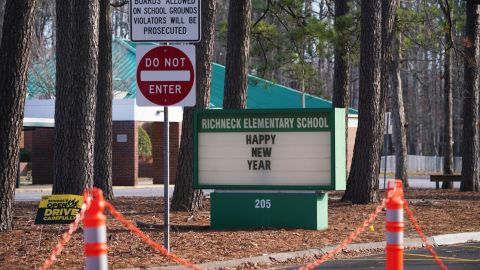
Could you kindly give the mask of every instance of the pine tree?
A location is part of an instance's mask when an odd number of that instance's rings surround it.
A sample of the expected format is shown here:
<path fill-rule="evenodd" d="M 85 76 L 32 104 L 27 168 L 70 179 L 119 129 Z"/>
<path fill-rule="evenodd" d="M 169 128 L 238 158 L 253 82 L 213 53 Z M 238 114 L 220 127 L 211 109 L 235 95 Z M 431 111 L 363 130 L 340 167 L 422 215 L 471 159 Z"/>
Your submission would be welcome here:
<path fill-rule="evenodd" d="M 480 186 L 479 163 L 478 165 L 480 147 L 479 144 L 479 100 L 480 74 L 479 70 L 480 58 L 480 48 L 479 44 L 480 32 L 480 24 L 478 10 L 479 12 L 480 5 L 478 0 L 467 0 L 466 15 L 465 47 L 464 52 L 465 56 L 464 73 L 464 83 L 465 87 L 463 108 L 464 112 L 463 119 L 463 129 L 464 135 L 462 149 L 463 149 L 462 158 L 462 179 L 460 191 L 480 191 Z"/>
<path fill-rule="evenodd" d="M 177 167 L 176 180 L 172 200 L 171 209 L 177 211 L 193 211 L 202 207 L 202 199 L 203 195 L 201 190 L 193 190 L 192 179 L 193 181 L 193 157 L 192 153 L 193 145 L 193 108 L 184 108 L 184 112 L 182 126 L 182 135 Z M 197 59 L 196 63 L 197 81 L 196 80 L 197 98 L 195 108 L 208 108 L 210 103 L 210 95 L 212 72 L 213 47 L 215 31 L 215 20 L 216 0 L 203 0 L 201 4 L 202 14 L 202 41 L 196 47 L 196 51 Z"/>
<path fill-rule="evenodd" d="M 70 1 L 56 0 L 57 25 L 56 64 L 57 73 L 56 80 L 54 150 L 54 176 L 53 193 L 82 194 L 85 188 L 93 186 L 94 143 L 95 125 L 95 112 L 98 66 L 98 33 L 99 9 L 98 0 L 74 0 Z"/>
<path fill-rule="evenodd" d="M 238 1 L 236 0 L 230 0 L 228 22 L 228 35 L 227 46 L 226 67 L 224 95 L 223 104 L 223 108 L 246 108 L 247 96 L 247 87 L 248 83 L 247 79 L 249 59 L 250 41 L 250 25 L 252 9 L 252 5 L 251 0 Z"/>
<path fill-rule="evenodd" d="M 19 149 L 20 135 L 22 130 L 25 100 L 26 94 L 27 72 L 30 57 L 33 28 L 35 0 L 6 0 L 5 13 L 0 50 L 0 162 L 0 231 L 8 231 L 13 229 L 13 210 L 15 181 L 18 176 Z"/>
<path fill-rule="evenodd" d="M 360 88 L 359 121 L 351 169 L 347 184 L 347 189 L 342 199 L 350 201 L 355 204 L 364 204 L 378 201 L 378 194 L 380 159 L 384 126 L 384 111 L 385 113 L 387 59 L 390 54 L 389 50 L 393 36 L 393 23 L 396 11 L 396 1 L 362 0 L 361 5 L 360 74 Z"/>
<path fill-rule="evenodd" d="M 112 101 L 113 97 L 112 86 L 112 29 L 110 7 L 110 0 L 100 0 L 99 42 L 98 69 L 97 102 L 96 108 L 95 127 L 94 165 L 94 186 L 101 188 L 106 199 L 113 199 L 112 178 Z"/>

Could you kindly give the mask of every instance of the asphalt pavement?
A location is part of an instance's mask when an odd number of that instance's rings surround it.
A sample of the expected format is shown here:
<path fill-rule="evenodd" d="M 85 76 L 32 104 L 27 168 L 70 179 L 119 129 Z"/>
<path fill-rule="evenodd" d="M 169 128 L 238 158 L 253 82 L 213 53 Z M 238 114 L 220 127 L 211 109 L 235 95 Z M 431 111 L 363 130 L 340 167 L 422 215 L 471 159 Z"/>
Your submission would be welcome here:
<path fill-rule="evenodd" d="M 469 270 L 480 269 L 480 242 L 474 242 L 472 243 L 468 243 L 444 246 L 434 248 L 440 258 L 449 270 Z M 376 255 L 343 260 L 339 260 L 329 261 L 313 269 L 343 269 L 366 270 L 385 269 L 385 254 L 379 254 L 381 255 Z M 427 249 L 422 249 L 410 251 L 408 250 L 404 252 L 404 268 L 410 270 L 420 270 L 441 269 Z M 299 265 L 294 267 L 284 268 L 282 269 L 289 270 L 298 269 Z"/>

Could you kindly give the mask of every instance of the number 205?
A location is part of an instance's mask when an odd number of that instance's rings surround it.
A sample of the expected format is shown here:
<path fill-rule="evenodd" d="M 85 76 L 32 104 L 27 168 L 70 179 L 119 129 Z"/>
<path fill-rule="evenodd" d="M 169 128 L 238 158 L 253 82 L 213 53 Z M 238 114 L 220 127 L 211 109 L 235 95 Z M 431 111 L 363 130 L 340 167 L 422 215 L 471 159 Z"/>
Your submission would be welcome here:
<path fill-rule="evenodd" d="M 255 208 L 262 208 L 260 209 L 267 208 L 271 208 L 271 200 L 269 199 L 255 199 Z"/>

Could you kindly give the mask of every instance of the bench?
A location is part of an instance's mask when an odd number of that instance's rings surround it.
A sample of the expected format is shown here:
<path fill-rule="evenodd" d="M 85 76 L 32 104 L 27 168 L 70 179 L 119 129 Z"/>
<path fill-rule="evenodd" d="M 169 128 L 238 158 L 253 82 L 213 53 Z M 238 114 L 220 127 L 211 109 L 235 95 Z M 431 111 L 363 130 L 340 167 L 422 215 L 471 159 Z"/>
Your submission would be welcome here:
<path fill-rule="evenodd" d="M 457 181 L 460 182 L 461 180 L 461 174 L 433 174 L 435 175 L 430 175 L 430 181 L 432 182 L 436 182 L 436 189 L 439 189 L 439 182 L 453 182 Z"/>

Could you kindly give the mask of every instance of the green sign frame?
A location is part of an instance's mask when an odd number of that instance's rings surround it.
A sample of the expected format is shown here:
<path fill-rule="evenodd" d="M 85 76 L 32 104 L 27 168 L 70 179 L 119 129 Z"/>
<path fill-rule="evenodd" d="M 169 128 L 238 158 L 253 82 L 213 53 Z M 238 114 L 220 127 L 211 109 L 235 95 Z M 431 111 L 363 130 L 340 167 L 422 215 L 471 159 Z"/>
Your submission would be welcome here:
<path fill-rule="evenodd" d="M 193 134 L 194 140 L 193 155 L 193 189 L 199 189 L 247 190 L 345 190 L 346 184 L 346 159 L 345 116 L 346 110 L 342 108 L 328 109 L 228 109 L 216 110 L 196 109 L 194 112 L 194 127 Z M 313 131 L 324 132 L 330 132 L 331 142 L 331 169 L 329 185 L 299 185 L 294 183 L 295 179 L 292 179 L 292 185 L 253 185 L 231 184 L 205 184 L 199 183 L 199 164 L 198 141 L 199 133 L 206 132 L 226 133 L 235 132 L 309 132 Z M 255 126 L 255 125 L 246 126 L 246 123 L 251 123 L 254 119 L 267 118 L 269 119 L 287 117 L 313 117 L 326 116 L 329 124 L 327 128 L 321 127 L 298 128 L 286 125 L 282 126 L 278 120 L 276 123 L 270 123 L 268 128 Z M 204 119 L 231 119 L 235 118 L 248 119 L 237 123 L 230 123 L 222 122 L 223 126 L 212 128 L 202 128 L 201 121 Z"/>

